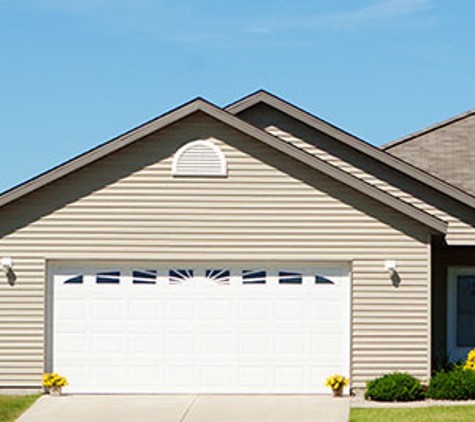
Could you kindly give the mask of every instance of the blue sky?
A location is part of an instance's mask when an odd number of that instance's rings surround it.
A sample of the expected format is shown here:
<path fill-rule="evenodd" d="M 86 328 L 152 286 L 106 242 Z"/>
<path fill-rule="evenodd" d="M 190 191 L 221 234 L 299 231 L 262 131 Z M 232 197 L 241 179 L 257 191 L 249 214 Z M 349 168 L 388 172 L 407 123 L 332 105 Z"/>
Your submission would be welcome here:
<path fill-rule="evenodd" d="M 474 1 L 406 0 L 292 1 L 152 0 L 0 0 L 0 119 L 1 125 L 0 192 L 7 189 L 197 96 L 201 96 L 223 106 L 260 88 L 266 89 L 376 145 L 392 140 L 475 107 Z"/>

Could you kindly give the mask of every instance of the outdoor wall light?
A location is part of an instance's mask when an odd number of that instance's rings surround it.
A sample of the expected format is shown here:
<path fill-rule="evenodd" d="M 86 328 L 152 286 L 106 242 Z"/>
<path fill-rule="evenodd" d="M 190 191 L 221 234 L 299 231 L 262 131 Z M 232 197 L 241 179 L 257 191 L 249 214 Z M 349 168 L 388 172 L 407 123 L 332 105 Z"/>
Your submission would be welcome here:
<path fill-rule="evenodd" d="M 13 269 L 13 262 L 12 258 L 8 257 L 2 257 L 0 261 L 0 265 L 6 273 Z"/>
<path fill-rule="evenodd" d="M 391 275 L 395 273 L 396 271 L 396 261 L 392 260 L 389 260 L 385 261 L 385 270 L 389 272 L 390 274 Z"/>
<path fill-rule="evenodd" d="M 385 262 L 385 270 L 389 272 L 390 278 L 391 281 L 394 286 L 397 287 L 400 285 L 401 281 L 400 277 L 397 271 L 397 265 L 396 261 L 392 260 L 388 260 L 386 261 Z"/>
<path fill-rule="evenodd" d="M 8 257 L 4 257 L 0 259 L 0 265 L 2 268 L 4 272 L 7 277 L 8 283 L 12 286 L 14 285 L 17 277 L 16 276 L 13 270 L 13 262 L 12 258 Z"/>

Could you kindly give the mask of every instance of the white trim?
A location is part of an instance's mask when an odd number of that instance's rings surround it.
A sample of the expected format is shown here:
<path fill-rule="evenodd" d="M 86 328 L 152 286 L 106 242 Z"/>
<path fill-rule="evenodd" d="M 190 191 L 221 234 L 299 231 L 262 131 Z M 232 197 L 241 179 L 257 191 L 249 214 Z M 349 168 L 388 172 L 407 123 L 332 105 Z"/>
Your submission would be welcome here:
<path fill-rule="evenodd" d="M 457 287 L 457 277 L 460 275 L 475 275 L 475 267 L 448 267 L 447 290 L 447 355 L 450 361 L 456 361 L 465 359 L 468 353 L 471 349 L 471 347 L 458 347 L 457 344 Z"/>
<path fill-rule="evenodd" d="M 198 140 L 189 142 L 183 146 L 175 153 L 172 165 L 172 176 L 202 176 L 223 177 L 227 177 L 227 165 L 225 156 L 221 149 L 215 144 L 211 141 L 207 140 Z M 204 147 L 210 149 L 218 158 L 220 162 L 218 171 L 210 171 L 205 169 L 198 172 L 178 170 L 179 162 L 183 155 L 190 149 L 197 146 Z"/>
<path fill-rule="evenodd" d="M 433 356 L 433 349 L 432 342 L 433 338 L 432 329 L 432 318 L 433 314 L 432 297 L 433 292 L 432 291 L 433 280 L 432 279 L 432 267 L 433 263 L 432 254 L 432 242 L 431 235 L 428 235 L 427 238 L 426 248 L 427 258 L 426 263 L 427 261 L 426 271 L 428 283 L 427 284 L 427 310 L 428 308 L 427 317 L 427 344 L 428 356 L 431 357 Z M 427 370 L 426 381 L 429 381 L 431 377 L 432 367 L 432 359 L 428 358 L 427 361 Z"/>

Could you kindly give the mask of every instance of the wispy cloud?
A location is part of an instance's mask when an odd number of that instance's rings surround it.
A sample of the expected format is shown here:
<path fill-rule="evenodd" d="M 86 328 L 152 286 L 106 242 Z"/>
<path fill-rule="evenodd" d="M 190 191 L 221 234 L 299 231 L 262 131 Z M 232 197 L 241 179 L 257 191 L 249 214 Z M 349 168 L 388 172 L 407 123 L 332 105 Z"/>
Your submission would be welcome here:
<path fill-rule="evenodd" d="M 344 10 L 336 13 L 318 14 L 308 16 L 286 16 L 285 18 L 273 20 L 268 19 L 247 28 L 249 32 L 262 34 L 276 32 L 280 30 L 295 29 L 307 30 L 330 29 L 352 29 L 383 24 L 386 25 L 388 22 L 412 15 L 415 15 L 433 8 L 433 0 L 385 0 L 365 6 L 355 10 Z"/>
<path fill-rule="evenodd" d="M 224 7 L 218 12 L 208 4 L 205 8 L 186 1 L 136 0 L 132 2 L 125 0 L 36 0 L 31 3 L 32 7 L 73 15 L 96 24 L 102 28 L 114 31 L 127 31 L 131 33 L 142 33 L 185 45 L 198 45 L 215 47 L 272 46 L 304 45 L 307 41 L 301 36 L 302 32 L 313 33 L 323 30 L 356 30 L 371 27 L 386 26 L 392 22 L 398 23 L 401 19 L 419 15 L 433 7 L 434 0 L 379 0 L 358 8 L 351 8 L 351 2 L 336 5 L 341 9 L 335 12 L 309 12 L 279 13 L 279 9 L 255 14 L 240 10 L 241 13 L 228 13 Z M 203 1 L 203 7 L 208 2 Z"/>
<path fill-rule="evenodd" d="M 345 24 L 364 24 L 385 21 L 398 18 L 409 15 L 415 14 L 428 9 L 432 7 L 432 0 L 387 0 L 382 2 L 377 3 L 367 6 L 355 11 L 340 14 L 332 16 L 330 15 L 326 17 L 329 22 L 333 21 Z"/>

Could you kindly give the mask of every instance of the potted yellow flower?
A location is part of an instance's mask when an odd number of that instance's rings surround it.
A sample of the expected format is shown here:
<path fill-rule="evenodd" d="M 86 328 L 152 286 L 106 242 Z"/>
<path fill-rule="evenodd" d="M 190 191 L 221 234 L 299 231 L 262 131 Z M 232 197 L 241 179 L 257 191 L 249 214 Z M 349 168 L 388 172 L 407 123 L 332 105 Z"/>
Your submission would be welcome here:
<path fill-rule="evenodd" d="M 67 379 L 64 377 L 56 373 L 44 373 L 42 385 L 47 388 L 51 396 L 60 396 L 62 392 L 62 388 L 68 385 Z"/>
<path fill-rule="evenodd" d="M 474 370 L 475 372 L 475 348 L 468 353 L 467 359 L 465 363 L 464 368 L 466 370 Z"/>
<path fill-rule="evenodd" d="M 336 374 L 334 374 L 326 379 L 326 381 L 325 386 L 331 388 L 334 397 L 338 397 L 342 396 L 343 391 L 344 387 L 348 386 L 349 382 L 349 379 L 344 377 L 344 376 Z"/>

